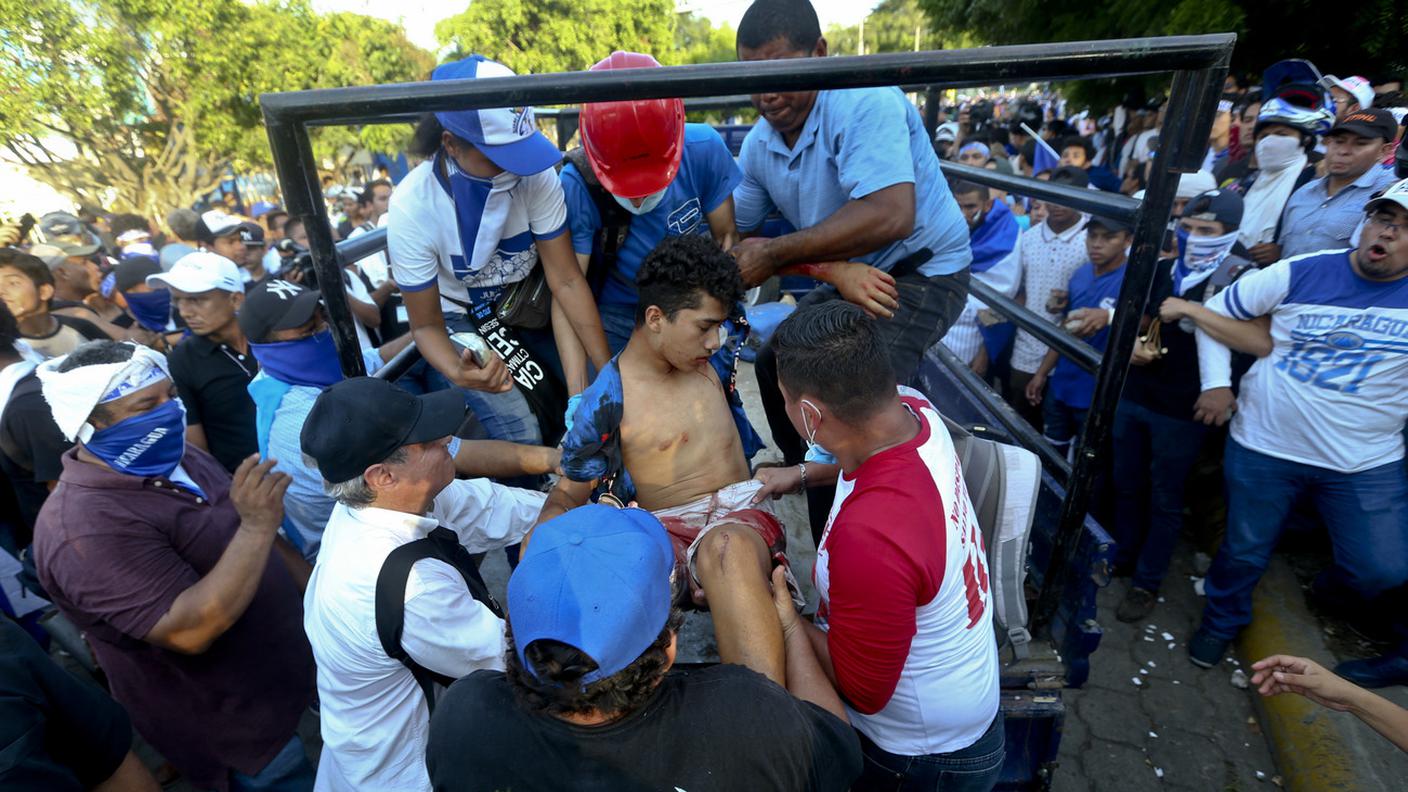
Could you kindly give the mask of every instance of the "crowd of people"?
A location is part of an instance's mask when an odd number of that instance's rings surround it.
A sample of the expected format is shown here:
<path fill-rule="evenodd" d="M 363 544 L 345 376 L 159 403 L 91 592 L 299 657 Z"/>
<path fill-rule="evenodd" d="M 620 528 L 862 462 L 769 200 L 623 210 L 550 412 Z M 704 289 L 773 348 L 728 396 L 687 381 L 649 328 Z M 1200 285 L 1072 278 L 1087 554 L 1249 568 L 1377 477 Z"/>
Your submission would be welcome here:
<path fill-rule="evenodd" d="M 340 284 L 321 283 L 308 257 L 308 222 L 268 203 L 172 210 L 160 230 L 136 214 L 54 213 L 9 234 L 0 254 L 0 450 L 5 619 L 43 639 L 49 603 L 80 631 L 112 698 L 35 660 L 0 668 L 0 685 L 49 706 L 63 750 L 33 739 L 0 777 L 39 788 L 155 789 L 156 781 L 129 750 L 133 729 L 199 789 L 992 789 L 1006 755 L 988 554 L 941 405 L 907 386 L 940 342 L 1002 394 L 1060 451 L 1072 448 L 1090 411 L 1095 377 L 968 293 L 974 277 L 1103 353 L 1134 234 L 1129 223 L 943 176 L 941 158 L 1082 188 L 1138 193 L 1157 161 L 1158 102 L 1064 119 L 1059 101 L 964 105 L 932 135 L 899 88 L 756 94 L 758 118 L 736 158 L 711 126 L 687 122 L 678 98 L 584 105 L 578 147 L 562 155 L 524 107 L 428 113 L 416 125 L 407 176 L 328 192 L 334 240 L 386 228 L 387 250 L 345 263 Z M 1401 163 L 1402 85 L 1323 77 L 1307 64 L 1271 70 L 1260 90 L 1229 80 L 1202 171 L 1184 175 L 1116 417 L 1097 513 L 1118 539 L 1117 573 L 1133 578 L 1116 617 L 1134 623 L 1150 616 L 1182 530 L 1194 467 L 1209 457 L 1226 470 L 1227 522 L 1189 659 L 1211 668 L 1251 617 L 1251 594 L 1296 507 L 1328 529 L 1334 556 L 1313 592 L 1401 643 L 1381 657 L 1342 663 L 1338 674 L 1365 687 L 1408 683 L 1408 488 L 1403 439 L 1408 400 L 1408 173 Z M 828 55 L 808 0 L 756 0 L 738 25 L 737 54 L 743 62 Z M 1403 746 L 1400 714 L 1299 658 L 1274 657 L 1257 667 L 1262 692 L 1307 691 L 1361 709 Z M 345 375 L 326 305 L 346 299 L 368 376 L 413 344 L 422 358 L 394 380 Z M 750 328 L 744 291 L 780 275 L 818 281 L 776 328 Z M 805 492 L 816 559 L 812 614 L 774 500 Z M 710 612 L 721 664 L 675 670 L 682 610 Z M 735 385 L 741 340 L 767 333 L 755 366 L 764 414 L 749 415 Z M 479 55 L 437 66 L 431 80 L 493 79 L 513 72 Z M 486 553 L 506 553 L 513 570 L 502 605 L 478 572 Z M 592 70 L 658 67 L 650 54 L 614 52 Z M 297 727 L 312 707 L 323 743 L 314 768 Z M 755 467 L 764 419 L 783 462 Z M 30 640 L 0 624 L 6 645 Z"/>

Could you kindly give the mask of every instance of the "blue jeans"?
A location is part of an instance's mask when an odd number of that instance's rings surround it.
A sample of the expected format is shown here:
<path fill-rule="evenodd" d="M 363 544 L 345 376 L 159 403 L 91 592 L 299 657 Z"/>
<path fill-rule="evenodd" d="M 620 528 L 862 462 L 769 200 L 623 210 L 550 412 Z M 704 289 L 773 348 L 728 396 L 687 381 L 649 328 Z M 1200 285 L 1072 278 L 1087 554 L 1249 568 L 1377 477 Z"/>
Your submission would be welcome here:
<path fill-rule="evenodd" d="M 533 445 L 541 444 L 543 440 L 538 420 L 524 395 L 516 387 L 504 393 L 492 393 L 461 388 L 467 407 L 478 419 L 490 439 Z M 560 367 L 555 346 L 552 342 L 551 331 L 530 331 L 514 330 L 520 342 L 531 350 L 536 358 L 546 365 Z M 478 332 L 477 328 L 464 314 L 451 314 L 446 316 L 448 330 L 452 333 L 462 331 Z M 452 387 L 450 382 L 439 372 L 427 366 L 426 378 L 432 385 L 430 390 Z M 544 334 L 548 337 L 546 346 L 539 337 Z"/>
<path fill-rule="evenodd" d="M 1268 563 L 1289 512 L 1302 492 L 1310 497 L 1328 529 L 1338 577 L 1362 597 L 1369 601 L 1408 581 L 1408 480 L 1401 460 L 1357 473 L 1344 473 L 1272 457 L 1249 449 L 1228 438 L 1224 462 L 1228 493 L 1227 534 L 1206 579 L 1207 602 L 1201 627 L 1213 637 L 1230 640 L 1251 620 L 1252 593 Z"/>
<path fill-rule="evenodd" d="M 1089 410 L 1085 408 L 1074 407 L 1052 396 L 1049 387 L 1042 403 L 1043 417 L 1043 435 L 1060 454 L 1065 455 L 1069 450 L 1073 441 L 1082 430 Z"/>
<path fill-rule="evenodd" d="M 860 734 L 864 764 L 862 774 L 851 788 L 855 792 L 989 792 L 997 783 L 1005 758 L 1004 718 L 1000 710 L 983 735 L 969 747 L 948 753 L 912 757 L 892 754 L 880 748 L 864 735 Z"/>
<path fill-rule="evenodd" d="M 301 738 L 296 733 L 279 753 L 261 770 L 254 777 L 231 771 L 230 788 L 233 792 L 307 792 L 314 788 L 315 772 L 309 761 Z"/>
<path fill-rule="evenodd" d="M 1129 401 L 1122 401 L 1118 407 L 1113 427 L 1115 514 L 1114 527 L 1118 548 L 1115 565 L 1122 568 L 1137 562 L 1132 585 L 1157 593 L 1182 528 L 1185 482 L 1197 459 L 1207 427 L 1197 422 L 1170 417 Z"/>

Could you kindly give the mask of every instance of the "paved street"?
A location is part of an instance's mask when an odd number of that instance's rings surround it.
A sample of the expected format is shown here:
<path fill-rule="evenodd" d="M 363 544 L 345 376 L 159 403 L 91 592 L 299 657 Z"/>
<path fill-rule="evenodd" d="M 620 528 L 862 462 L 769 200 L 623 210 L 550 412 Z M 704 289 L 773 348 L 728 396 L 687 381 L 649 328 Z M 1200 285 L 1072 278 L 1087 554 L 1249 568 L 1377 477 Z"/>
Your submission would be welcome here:
<path fill-rule="evenodd" d="M 1124 625 L 1113 617 L 1129 581 L 1117 580 L 1100 593 L 1100 623 L 1106 631 L 1099 650 L 1093 655 L 1091 679 L 1081 691 L 1066 690 L 1067 719 L 1054 786 L 1058 792 L 1099 792 L 1165 788 L 1196 791 L 1271 789 L 1276 772 L 1266 740 L 1255 717 L 1252 691 L 1235 688 L 1230 679 L 1239 667 L 1232 659 L 1207 672 L 1187 660 L 1186 643 L 1196 626 L 1202 605 L 1189 579 L 1192 570 L 1190 553 L 1179 551 L 1161 593 L 1164 599 L 1145 623 Z"/>

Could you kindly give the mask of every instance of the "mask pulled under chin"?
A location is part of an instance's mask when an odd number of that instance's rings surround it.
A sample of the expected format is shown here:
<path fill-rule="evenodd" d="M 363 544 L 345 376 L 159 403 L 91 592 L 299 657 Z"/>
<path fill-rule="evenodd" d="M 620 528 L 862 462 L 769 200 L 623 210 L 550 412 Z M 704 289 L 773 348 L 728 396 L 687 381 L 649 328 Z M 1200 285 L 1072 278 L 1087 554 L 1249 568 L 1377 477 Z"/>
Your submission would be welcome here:
<path fill-rule="evenodd" d="M 149 411 L 131 417 L 93 433 L 83 444 L 88 451 L 118 472 L 141 477 L 169 477 L 184 456 L 185 409 L 179 399 L 172 399 Z"/>
<path fill-rule="evenodd" d="M 324 388 L 328 387 L 344 379 L 335 344 L 330 330 L 325 330 L 310 337 L 296 340 L 258 344 L 250 343 L 251 348 L 263 371 L 273 378 L 288 384 Z"/>
<path fill-rule="evenodd" d="M 647 196 L 643 200 L 639 208 L 633 204 L 632 199 L 623 198 L 612 194 L 613 199 L 624 209 L 634 215 L 638 216 L 647 214 L 657 208 L 662 201 L 668 188 Z"/>

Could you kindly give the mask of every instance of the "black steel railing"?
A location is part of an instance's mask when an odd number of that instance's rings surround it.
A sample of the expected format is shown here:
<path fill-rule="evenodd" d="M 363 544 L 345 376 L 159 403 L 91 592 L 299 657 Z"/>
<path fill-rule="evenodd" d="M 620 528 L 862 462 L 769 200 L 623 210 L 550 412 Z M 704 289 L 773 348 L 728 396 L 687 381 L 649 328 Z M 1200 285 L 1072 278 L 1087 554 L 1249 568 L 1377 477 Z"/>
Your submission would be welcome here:
<path fill-rule="evenodd" d="M 377 123 L 411 119 L 426 111 L 569 104 L 668 97 L 694 98 L 736 94 L 908 85 L 928 86 L 931 105 L 938 88 L 1100 78 L 1174 72 L 1166 119 L 1160 131 L 1160 151 L 1142 201 L 944 162 L 944 172 L 974 182 L 1133 222 L 1134 239 L 1104 355 L 1096 355 L 1087 345 L 979 284 L 973 291 L 994 309 L 1081 365 L 1097 372 L 1094 397 L 1071 463 L 1052 457 L 1050 446 L 1021 422 L 1008 427 L 1014 438 L 1037 453 L 1067 483 L 1051 557 L 1033 616 L 1033 629 L 1048 626 L 1060 600 L 1059 582 L 1075 558 L 1096 471 L 1097 453 L 1107 440 L 1180 174 L 1199 169 L 1236 36 L 1230 34 L 1058 43 L 875 55 L 538 75 L 315 90 L 262 95 L 261 104 L 287 211 L 304 220 L 319 281 L 330 286 L 324 295 L 342 367 L 349 376 L 365 373 L 352 320 L 339 274 L 340 263 L 373 253 L 385 242 L 382 231 L 334 247 L 308 131 L 310 125 Z M 964 386 L 1001 418 L 1016 415 L 968 371 Z M 940 352 L 946 367 L 963 373 L 967 367 Z M 721 105 L 739 102 L 737 96 L 714 100 Z"/>

